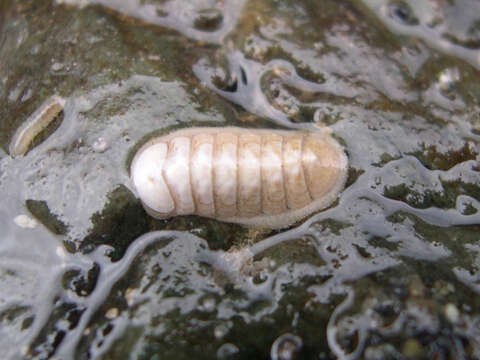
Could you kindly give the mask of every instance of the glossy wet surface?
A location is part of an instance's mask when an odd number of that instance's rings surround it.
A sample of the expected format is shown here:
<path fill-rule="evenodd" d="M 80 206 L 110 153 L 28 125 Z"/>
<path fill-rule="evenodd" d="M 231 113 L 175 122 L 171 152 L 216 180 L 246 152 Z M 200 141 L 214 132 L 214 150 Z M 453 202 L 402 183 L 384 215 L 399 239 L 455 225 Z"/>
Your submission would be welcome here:
<path fill-rule="evenodd" d="M 373 1 L 112 1 L 103 0 L 23 1 L 0 2 L 0 343 L 5 359 L 124 359 L 165 359 L 214 358 L 331 359 L 480 358 L 480 162 L 480 4 L 474 0 Z M 147 139 L 174 129 L 201 125 L 300 129 L 328 125 L 345 148 L 351 165 L 346 189 L 330 208 L 283 232 L 254 231 L 193 216 L 159 221 L 148 217 L 131 191 L 128 170 L 132 155 Z M 27 155 L 13 158 L 7 152 L 16 130 L 53 94 L 67 100 L 54 128 L 47 128 L 32 144 Z"/>

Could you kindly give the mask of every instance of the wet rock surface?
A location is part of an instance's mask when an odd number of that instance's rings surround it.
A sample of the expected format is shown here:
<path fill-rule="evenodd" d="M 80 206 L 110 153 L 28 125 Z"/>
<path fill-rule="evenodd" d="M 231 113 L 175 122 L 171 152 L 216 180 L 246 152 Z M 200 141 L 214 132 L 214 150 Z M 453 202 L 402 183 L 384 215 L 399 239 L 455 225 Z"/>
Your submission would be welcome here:
<path fill-rule="evenodd" d="M 397 1 L 369 0 L 275 1 L 117 1 L 104 0 L 8 1 L 0 2 L 0 312 L 0 344 L 5 359 L 202 359 L 301 359 L 419 359 L 480 358 L 480 164 L 480 9 L 477 1 Z M 348 154 L 350 167 L 346 189 L 331 207 L 284 231 L 253 230 L 192 216 L 155 221 L 146 214 L 132 191 L 128 170 L 133 153 L 149 138 L 180 128 L 203 125 L 303 129 L 329 126 Z M 15 131 L 53 94 L 66 99 L 60 124 L 33 140 L 25 156 L 11 157 L 7 151 Z"/>

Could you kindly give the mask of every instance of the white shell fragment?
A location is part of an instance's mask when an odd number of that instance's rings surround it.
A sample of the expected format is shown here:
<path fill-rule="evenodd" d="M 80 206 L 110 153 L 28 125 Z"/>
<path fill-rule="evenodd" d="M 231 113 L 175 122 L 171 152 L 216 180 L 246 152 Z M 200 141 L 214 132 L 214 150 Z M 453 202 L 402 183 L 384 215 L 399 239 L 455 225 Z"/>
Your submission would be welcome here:
<path fill-rule="evenodd" d="M 26 215 L 22 214 L 21 214 L 17 216 L 12 220 L 16 223 L 15 224 L 22 228 L 26 228 L 31 229 L 35 228 L 37 225 L 37 221 L 34 219 Z"/>
<path fill-rule="evenodd" d="M 172 216 L 193 214 L 258 228 L 284 228 L 305 217 L 330 205 L 344 187 L 347 175 L 348 161 L 343 149 L 331 136 L 328 129 L 315 132 L 247 129 L 228 127 L 224 128 L 193 128 L 181 130 L 151 140 L 141 147 L 133 159 L 131 167 L 131 180 L 147 212 L 155 218 L 164 219 Z"/>
<path fill-rule="evenodd" d="M 24 155 L 28 150 L 30 145 L 34 138 L 46 128 L 56 117 L 63 109 L 65 103 L 65 99 L 55 95 L 50 97 L 33 113 L 29 117 L 16 131 L 9 145 L 9 152 L 12 157 Z"/>

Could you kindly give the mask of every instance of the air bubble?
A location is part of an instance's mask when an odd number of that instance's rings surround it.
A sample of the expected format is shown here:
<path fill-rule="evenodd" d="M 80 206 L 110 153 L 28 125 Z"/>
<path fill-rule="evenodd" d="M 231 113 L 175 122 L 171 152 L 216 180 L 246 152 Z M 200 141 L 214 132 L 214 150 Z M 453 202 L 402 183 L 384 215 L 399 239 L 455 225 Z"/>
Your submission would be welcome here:
<path fill-rule="evenodd" d="M 119 312 L 118 308 L 114 307 L 112 308 L 110 308 L 105 314 L 106 318 L 111 320 L 119 316 Z"/>
<path fill-rule="evenodd" d="M 99 137 L 98 139 L 93 142 L 92 147 L 94 151 L 98 153 L 102 153 L 108 148 L 108 144 L 106 140 L 102 137 Z"/>
<path fill-rule="evenodd" d="M 210 312 L 214 311 L 216 307 L 216 300 L 212 296 L 209 296 L 205 297 L 200 300 L 199 309 L 203 311 Z"/>
<path fill-rule="evenodd" d="M 262 271 L 262 272 L 255 274 L 252 279 L 254 284 L 259 285 L 263 283 L 268 280 L 268 275 L 266 272 Z"/>
<path fill-rule="evenodd" d="M 455 84 L 459 81 L 461 77 L 458 68 L 448 68 L 439 73 L 438 78 L 438 82 L 439 88 L 443 91 L 447 91 L 452 90 Z"/>
<path fill-rule="evenodd" d="M 223 15 L 218 9 L 212 8 L 210 9 L 206 9 L 200 10 L 194 20 L 194 28 L 201 31 L 207 31 L 211 32 L 216 31 L 220 28 L 223 22 Z"/>
<path fill-rule="evenodd" d="M 231 343 L 224 343 L 217 351 L 217 358 L 220 359 L 229 359 L 233 358 L 237 353 L 238 355 L 239 350 L 237 346 Z"/>
<path fill-rule="evenodd" d="M 301 348 L 303 344 L 302 339 L 295 335 L 289 333 L 285 333 L 279 337 L 275 340 L 272 346 L 270 355 L 272 360 L 290 360 L 295 358 L 295 356 Z"/>
<path fill-rule="evenodd" d="M 394 1 L 389 4 L 388 12 L 391 18 L 405 25 L 418 25 L 419 22 L 410 6 L 406 3 L 402 1 Z"/>
<path fill-rule="evenodd" d="M 229 92 L 236 92 L 238 88 L 238 82 L 236 74 L 229 71 L 224 71 L 221 67 L 217 67 L 212 75 L 212 82 L 218 89 Z"/>
<path fill-rule="evenodd" d="M 51 69 L 52 71 L 57 72 L 63 69 L 64 68 L 64 64 L 63 64 L 59 62 L 56 62 L 52 64 Z"/>
<path fill-rule="evenodd" d="M 34 219 L 26 215 L 22 214 L 17 216 L 14 219 L 15 224 L 22 228 L 27 228 L 32 229 L 36 227 L 37 225 L 37 221 Z"/>
<path fill-rule="evenodd" d="M 458 323 L 460 318 L 460 312 L 456 306 L 452 303 L 448 303 L 445 307 L 445 315 L 448 320 L 453 324 Z"/>
<path fill-rule="evenodd" d="M 231 323 L 221 323 L 214 328 L 214 335 L 216 339 L 221 339 L 226 336 L 230 329 L 232 325 Z"/>

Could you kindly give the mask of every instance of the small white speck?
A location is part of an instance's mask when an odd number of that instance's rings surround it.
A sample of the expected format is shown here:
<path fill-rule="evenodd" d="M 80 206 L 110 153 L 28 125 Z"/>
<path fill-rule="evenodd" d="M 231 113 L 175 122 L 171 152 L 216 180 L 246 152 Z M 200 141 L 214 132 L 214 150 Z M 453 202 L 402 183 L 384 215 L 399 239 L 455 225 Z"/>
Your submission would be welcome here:
<path fill-rule="evenodd" d="M 218 348 L 217 353 L 217 359 L 224 359 L 233 358 L 239 351 L 238 347 L 234 344 L 230 343 L 225 343 Z"/>
<path fill-rule="evenodd" d="M 448 303 L 445 307 L 445 315 L 448 320 L 452 323 L 457 323 L 459 319 L 460 313 L 457 307 L 453 304 L 452 303 Z"/>
<path fill-rule="evenodd" d="M 227 323 L 222 323 L 218 325 L 214 328 L 214 335 L 216 339 L 221 339 L 229 332 L 231 328 L 231 324 Z"/>
<path fill-rule="evenodd" d="M 40 44 L 35 44 L 37 45 L 32 46 L 30 50 L 31 54 L 33 55 L 37 55 L 39 52 L 41 48 Z"/>
<path fill-rule="evenodd" d="M 26 215 L 22 214 L 17 216 L 14 219 L 15 224 L 16 224 L 20 227 L 24 228 L 28 228 L 32 229 L 36 227 L 37 225 L 37 221 L 34 219 Z"/>
<path fill-rule="evenodd" d="M 28 88 L 30 89 L 26 89 L 26 90 L 22 96 L 20 100 L 23 102 L 24 102 L 31 98 L 31 97 L 33 93 L 32 89 Z"/>
<path fill-rule="evenodd" d="M 23 355 L 27 355 L 29 351 L 29 347 L 27 346 L 22 346 L 20 351 Z"/>
<path fill-rule="evenodd" d="M 112 308 L 108 310 L 105 315 L 109 320 L 116 318 L 118 316 L 119 312 L 118 308 Z"/>
<path fill-rule="evenodd" d="M 272 345 L 271 351 L 270 355 L 272 360 L 288 359 L 294 359 L 295 355 L 302 346 L 303 342 L 301 338 L 295 335 L 288 333 L 286 333 L 277 338 Z"/>
<path fill-rule="evenodd" d="M 80 8 L 82 8 L 88 5 L 89 4 L 89 0 L 55 0 L 55 3 L 58 5 L 64 4 L 77 6 Z"/>
<path fill-rule="evenodd" d="M 132 306 L 134 302 L 135 298 L 136 290 L 131 288 L 128 288 L 125 293 L 125 297 L 129 306 Z"/>
<path fill-rule="evenodd" d="M 152 61 L 156 61 L 161 60 L 161 57 L 158 55 L 153 54 L 149 54 L 147 57 L 148 59 Z"/>
<path fill-rule="evenodd" d="M 212 312 L 216 307 L 216 302 L 215 298 L 209 296 L 201 300 L 200 309 L 205 311 L 208 312 Z"/>
<path fill-rule="evenodd" d="M 440 73 L 438 77 L 439 85 L 441 90 L 446 90 L 450 89 L 453 85 L 454 84 L 459 81 L 461 77 L 460 72 L 457 68 L 449 68 L 444 70 Z"/>
<path fill-rule="evenodd" d="M 95 152 L 102 153 L 108 148 L 108 144 L 106 140 L 102 137 L 99 137 L 98 139 L 93 142 L 92 147 Z"/>
<path fill-rule="evenodd" d="M 52 71 L 56 72 L 62 70 L 64 68 L 64 64 L 57 62 L 56 62 L 52 64 L 51 69 Z"/>
<path fill-rule="evenodd" d="M 60 246 L 57 246 L 56 251 L 57 256 L 62 257 L 60 258 L 65 258 L 66 256 L 64 248 Z"/>

